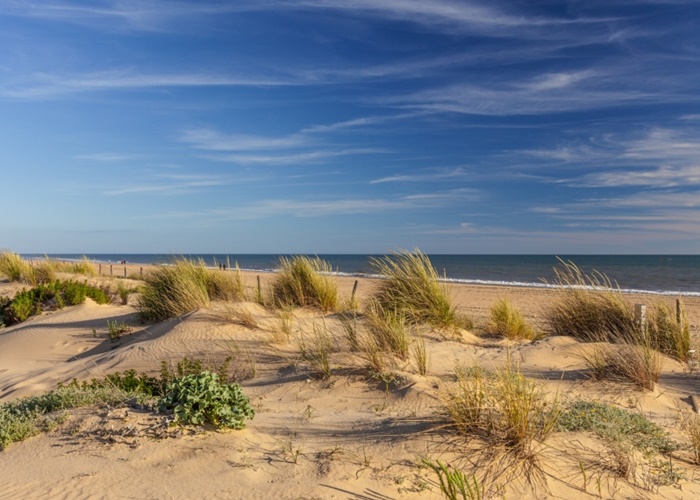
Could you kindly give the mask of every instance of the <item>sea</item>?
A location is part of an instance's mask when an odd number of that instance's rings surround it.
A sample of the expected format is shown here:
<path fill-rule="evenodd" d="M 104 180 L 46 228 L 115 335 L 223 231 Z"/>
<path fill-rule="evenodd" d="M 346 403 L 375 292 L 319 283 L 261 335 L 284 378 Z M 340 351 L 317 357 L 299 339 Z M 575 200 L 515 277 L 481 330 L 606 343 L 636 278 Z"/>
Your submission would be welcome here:
<path fill-rule="evenodd" d="M 607 276 L 616 287 L 625 292 L 649 293 L 669 295 L 700 296 L 700 255 L 460 255 L 429 254 L 433 265 L 446 281 L 458 283 L 528 287 L 554 287 L 555 277 L 554 269 L 562 266 L 561 262 L 572 262 L 585 273 L 599 272 Z M 278 268 L 279 259 L 291 255 L 269 254 L 124 254 L 22 254 L 26 258 L 33 259 L 47 256 L 53 259 L 71 261 L 85 257 L 98 263 L 117 263 L 124 260 L 129 263 L 152 264 L 167 264 L 178 258 L 201 259 L 208 265 L 215 267 L 219 264 L 238 265 L 241 269 L 262 272 L 271 272 Z M 339 275 L 358 276 L 376 276 L 371 259 L 383 258 L 383 255 L 351 254 L 319 254 L 318 256 L 330 263 Z"/>

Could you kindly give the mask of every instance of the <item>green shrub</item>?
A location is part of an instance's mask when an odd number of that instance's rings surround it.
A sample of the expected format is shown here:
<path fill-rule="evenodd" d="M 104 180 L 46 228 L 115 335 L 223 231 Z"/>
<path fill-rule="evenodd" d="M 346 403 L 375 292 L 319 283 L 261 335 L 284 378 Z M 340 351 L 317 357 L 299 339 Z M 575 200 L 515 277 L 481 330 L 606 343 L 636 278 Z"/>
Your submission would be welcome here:
<path fill-rule="evenodd" d="M 378 288 L 373 297 L 384 311 L 392 311 L 403 316 L 411 323 L 428 323 L 439 327 L 458 326 L 459 321 L 445 285 L 439 281 L 439 275 L 426 255 L 417 250 L 413 252 L 403 251 L 377 259 L 371 259 L 371 264 L 375 272 L 385 277 L 378 284 Z"/>
<path fill-rule="evenodd" d="M 159 400 L 159 411 L 164 412 L 173 412 L 177 421 L 184 424 L 202 425 L 207 422 L 219 427 L 238 429 L 243 428 L 245 419 L 252 419 L 255 413 L 248 399 L 242 392 L 240 385 L 236 384 L 221 384 L 217 375 L 209 372 L 203 372 L 198 375 L 189 375 L 175 379 L 168 386 L 166 396 Z"/>
<path fill-rule="evenodd" d="M 108 303 L 110 299 L 104 290 L 83 283 L 72 281 L 57 281 L 39 285 L 31 289 L 18 292 L 9 304 L 4 305 L 1 312 L 5 323 L 9 325 L 24 321 L 31 316 L 38 314 L 45 309 L 59 309 L 69 305 L 77 305 L 83 303 L 86 297 L 90 297 L 100 304 Z"/>
<path fill-rule="evenodd" d="M 332 266 L 318 257 L 312 258 L 304 256 L 296 256 L 292 258 L 281 257 L 279 263 L 279 269 L 271 286 L 272 299 L 275 305 L 282 307 L 312 307 L 325 311 L 332 311 L 336 309 L 338 300 L 336 279 L 329 274 L 333 271 Z"/>

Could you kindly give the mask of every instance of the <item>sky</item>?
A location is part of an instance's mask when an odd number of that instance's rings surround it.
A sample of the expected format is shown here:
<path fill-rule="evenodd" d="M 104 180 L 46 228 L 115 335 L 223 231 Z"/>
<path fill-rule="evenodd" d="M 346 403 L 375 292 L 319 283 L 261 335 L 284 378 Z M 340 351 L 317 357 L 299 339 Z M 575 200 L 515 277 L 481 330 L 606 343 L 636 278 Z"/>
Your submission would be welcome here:
<path fill-rule="evenodd" d="M 0 0 L 0 248 L 26 253 L 382 253 L 389 250 L 418 248 L 429 253 L 475 254 L 700 253 L 700 23 L 700 3 L 696 0 L 463 0 L 122 0 L 118 1 Z"/>

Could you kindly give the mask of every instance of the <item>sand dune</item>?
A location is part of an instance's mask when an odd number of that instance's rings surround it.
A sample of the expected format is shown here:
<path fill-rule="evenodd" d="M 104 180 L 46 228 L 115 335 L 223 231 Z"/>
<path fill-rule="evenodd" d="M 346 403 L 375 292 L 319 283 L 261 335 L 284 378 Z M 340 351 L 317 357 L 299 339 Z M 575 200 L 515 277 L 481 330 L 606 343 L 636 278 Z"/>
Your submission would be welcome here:
<path fill-rule="evenodd" d="M 141 325 L 134 307 L 88 303 L 36 317 L 0 332 L 0 401 L 42 393 L 74 378 L 83 379 L 129 369 L 157 374 L 161 361 L 177 362 L 185 355 L 215 362 L 233 356 L 232 371 L 239 377 L 258 414 L 242 432 L 168 428 L 159 415 L 129 408 L 79 410 L 59 429 L 10 446 L 0 454 L 0 498 L 298 498 L 379 499 L 442 498 L 432 473 L 420 465 L 420 457 L 429 456 L 468 467 L 470 459 L 486 456 L 454 444 L 454 438 L 441 429 L 440 398 L 456 365 L 502 366 L 510 360 L 518 361 L 524 374 L 541 382 L 552 395 L 610 401 L 640 410 L 679 437 L 676 415 L 692 389 L 700 393 L 700 379 L 666 358 L 661 383 L 653 393 L 641 393 L 616 384 L 589 381 L 579 355 L 582 345 L 570 337 L 552 337 L 531 343 L 482 338 L 464 331 L 459 339 L 446 339 L 440 332 L 424 329 L 430 363 L 427 377 L 419 376 L 409 361 L 394 368 L 400 378 L 390 383 L 368 380 L 358 357 L 344 349 L 332 354 L 333 377 L 328 381 L 316 380 L 308 364 L 300 359 L 295 342 L 272 342 L 281 318 L 254 303 L 220 304 L 157 324 Z M 586 498 L 599 494 L 592 480 L 584 489 L 579 460 L 601 454 L 600 444 L 583 433 L 557 434 L 542 452 L 543 466 L 548 475 L 547 486 L 530 486 L 523 480 L 495 479 L 506 498 Z M 536 325 L 541 321 L 542 307 L 552 292 L 463 285 L 455 290 L 461 308 L 483 324 L 495 299 L 508 295 Z M 679 486 L 661 486 L 647 490 L 624 481 L 606 480 L 601 490 L 604 497 L 633 498 L 700 498 L 700 469 L 681 462 L 685 475 Z M 321 324 L 339 338 L 343 329 L 337 316 L 299 309 L 293 313 L 293 336 Z M 116 348 L 107 337 L 107 319 L 126 323 L 133 327 Z M 242 309 L 253 315 L 258 327 L 250 329 L 236 321 L 230 309 Z M 695 334 L 698 330 L 698 303 L 687 304 Z M 341 295 L 349 296 L 354 279 L 341 280 Z M 364 279 L 359 286 L 360 299 L 371 290 L 372 282 Z"/>

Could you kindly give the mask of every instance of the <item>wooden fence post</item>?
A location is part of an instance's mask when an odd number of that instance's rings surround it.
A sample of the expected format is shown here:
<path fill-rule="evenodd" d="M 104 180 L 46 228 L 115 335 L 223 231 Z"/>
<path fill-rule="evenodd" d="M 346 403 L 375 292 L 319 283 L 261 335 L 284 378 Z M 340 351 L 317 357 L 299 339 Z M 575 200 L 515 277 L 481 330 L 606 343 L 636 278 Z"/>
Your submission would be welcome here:
<path fill-rule="evenodd" d="M 351 302 L 352 304 L 355 300 L 355 297 L 358 286 L 358 280 L 355 280 L 352 291 L 351 298 Z"/>
<path fill-rule="evenodd" d="M 98 273 L 101 277 L 102 273 L 102 265 L 100 264 L 98 264 Z"/>
<path fill-rule="evenodd" d="M 140 277 L 143 278 L 143 267 L 140 267 Z"/>
<path fill-rule="evenodd" d="M 682 320 L 682 310 L 681 301 L 678 297 L 676 300 L 676 319 L 678 324 L 680 325 Z"/>
<path fill-rule="evenodd" d="M 646 306 L 642 304 L 635 304 L 635 320 L 639 326 L 642 335 L 646 335 Z"/>
<path fill-rule="evenodd" d="M 127 268 L 128 267 L 124 266 L 124 278 L 128 277 L 127 276 Z"/>
<path fill-rule="evenodd" d="M 114 265 L 110 264 L 110 276 L 114 275 L 113 274 L 113 266 Z"/>

